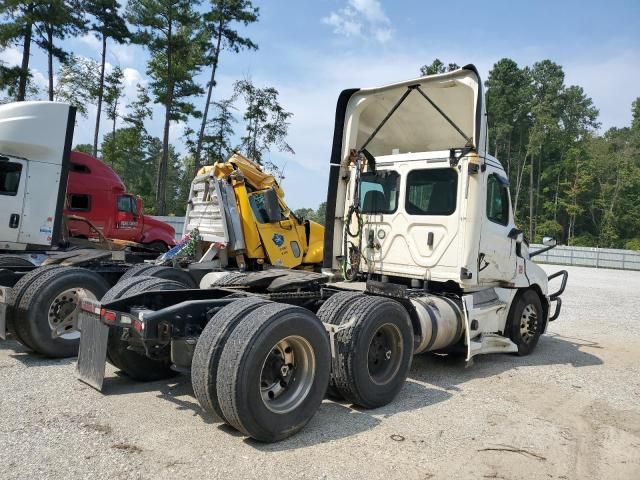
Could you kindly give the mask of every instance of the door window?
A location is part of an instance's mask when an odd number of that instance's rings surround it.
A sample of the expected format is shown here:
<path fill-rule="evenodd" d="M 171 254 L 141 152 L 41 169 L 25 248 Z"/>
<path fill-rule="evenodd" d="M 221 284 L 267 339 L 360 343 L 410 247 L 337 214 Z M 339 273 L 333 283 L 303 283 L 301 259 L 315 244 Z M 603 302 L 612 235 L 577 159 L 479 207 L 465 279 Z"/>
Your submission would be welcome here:
<path fill-rule="evenodd" d="M 269 195 L 266 190 L 265 192 L 254 193 L 249 196 L 249 201 L 254 214 L 257 221 L 262 224 L 269 223 L 274 223 L 283 220 L 287 218 L 283 211 L 281 206 L 278 203 L 277 209 L 279 210 L 270 213 L 268 204 L 269 200 L 265 197 Z"/>
<path fill-rule="evenodd" d="M 118 198 L 118 211 L 123 212 L 129 213 L 136 214 L 135 203 L 130 195 L 123 195 Z"/>
<path fill-rule="evenodd" d="M 508 183 L 496 174 L 492 174 L 488 177 L 487 184 L 487 216 L 490 221 L 503 225 L 507 225 L 509 221 L 509 206 Z"/>
<path fill-rule="evenodd" d="M 426 169 L 414 170 L 410 172 L 407 178 L 407 186 L 405 202 L 405 206 L 407 213 L 414 215 L 442 215 L 447 216 L 453 214 L 456 208 L 458 173 L 453 169 L 448 168 L 444 169 Z"/>
<path fill-rule="evenodd" d="M 20 163 L 8 162 L 0 162 L 0 195 L 16 196 L 19 188 L 22 166 Z"/>
<path fill-rule="evenodd" d="M 398 202 L 400 177 L 398 173 L 393 171 L 379 171 L 375 173 L 369 172 L 361 174 L 360 195 L 360 204 L 362 213 L 368 213 L 389 214 L 396 211 Z"/>

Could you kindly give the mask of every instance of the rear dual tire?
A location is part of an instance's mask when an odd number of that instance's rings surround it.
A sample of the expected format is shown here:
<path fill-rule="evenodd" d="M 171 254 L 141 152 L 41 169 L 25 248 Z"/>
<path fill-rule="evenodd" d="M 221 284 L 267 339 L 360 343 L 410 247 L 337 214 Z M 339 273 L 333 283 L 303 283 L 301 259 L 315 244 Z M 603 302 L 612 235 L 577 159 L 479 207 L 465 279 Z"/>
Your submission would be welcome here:
<path fill-rule="evenodd" d="M 192 380 L 195 395 L 204 409 L 216 412 L 227 423 L 242 433 L 262 442 L 275 442 L 293 435 L 306 425 L 320 406 L 326 390 L 330 373 L 330 350 L 327 336 L 322 324 L 312 312 L 300 307 L 254 299 L 243 299 L 226 306 L 211 319 L 197 345 L 192 367 Z"/>
<path fill-rule="evenodd" d="M 336 357 L 332 374 L 332 384 L 337 392 L 349 402 L 368 409 L 381 407 L 391 402 L 403 387 L 411 365 L 413 353 L 413 330 L 408 312 L 401 304 L 394 300 L 381 297 L 365 296 L 354 301 L 342 312 L 340 325 L 346 328 L 335 334 L 335 343 Z"/>
<path fill-rule="evenodd" d="M 126 375 L 134 380 L 143 382 L 160 380 L 170 378 L 178 374 L 171 367 L 171 359 L 168 351 L 156 358 L 150 358 L 139 352 L 131 349 L 128 341 L 124 339 L 125 329 L 118 327 L 111 327 L 109 333 L 107 348 L 107 360 Z M 187 288 L 182 284 L 174 281 L 158 278 L 139 276 L 134 276 L 118 283 L 102 297 L 101 303 L 107 303 L 122 298 L 153 290 L 177 290 Z"/>
<path fill-rule="evenodd" d="M 98 274 L 84 268 L 51 266 L 53 267 L 41 267 L 22 278 L 12 290 L 12 300 L 11 319 L 17 338 L 34 351 L 53 358 L 75 357 L 78 353 L 80 333 L 68 321 L 79 312 L 80 303 L 83 298 L 100 299 L 109 288 L 109 284 Z M 55 329 L 59 329 L 57 337 L 53 335 Z"/>

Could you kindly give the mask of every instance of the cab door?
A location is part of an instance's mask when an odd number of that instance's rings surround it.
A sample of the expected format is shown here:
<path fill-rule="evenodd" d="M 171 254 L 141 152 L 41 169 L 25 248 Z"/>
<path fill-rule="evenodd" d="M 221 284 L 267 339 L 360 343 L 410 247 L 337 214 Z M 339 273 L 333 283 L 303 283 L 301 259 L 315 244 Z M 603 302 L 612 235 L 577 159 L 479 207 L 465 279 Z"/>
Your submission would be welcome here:
<path fill-rule="evenodd" d="M 277 196 L 273 190 L 269 189 L 251 193 L 248 198 L 256 221 L 256 225 L 264 248 L 271 264 L 280 267 L 293 268 L 299 266 L 302 262 L 304 253 L 303 248 L 303 243 L 299 237 L 298 232 L 290 216 L 278 200 Z"/>
<path fill-rule="evenodd" d="M 478 263 L 479 272 L 478 276 L 481 283 L 506 282 L 512 281 L 515 276 L 516 266 L 515 255 L 516 239 L 510 237 L 510 233 L 515 227 L 510 201 L 509 188 L 509 183 L 502 171 L 488 165 L 486 172 L 485 179 L 486 206 L 480 238 Z"/>
<path fill-rule="evenodd" d="M 131 195 L 126 194 L 117 196 L 117 209 L 115 226 L 116 228 L 115 237 L 119 239 L 134 241 L 138 241 L 141 234 L 142 224 L 139 212 L 137 210 L 137 200 Z"/>
<path fill-rule="evenodd" d="M 9 242 L 13 243 L 18 242 L 19 234 L 22 221 L 27 176 L 28 162 L 14 158 L 0 157 L 0 233 L 0 242 Z"/>

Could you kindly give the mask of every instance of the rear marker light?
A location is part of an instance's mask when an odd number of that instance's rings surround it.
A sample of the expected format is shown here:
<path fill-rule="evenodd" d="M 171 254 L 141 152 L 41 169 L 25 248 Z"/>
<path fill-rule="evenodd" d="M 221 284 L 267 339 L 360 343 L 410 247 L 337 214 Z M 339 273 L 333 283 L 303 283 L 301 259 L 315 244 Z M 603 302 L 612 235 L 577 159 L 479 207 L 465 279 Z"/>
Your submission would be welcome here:
<path fill-rule="evenodd" d="M 134 319 L 133 322 L 133 326 L 136 331 L 140 333 L 142 333 L 144 330 L 144 323 L 136 319 Z"/>
<path fill-rule="evenodd" d="M 109 311 L 103 308 L 100 313 L 101 317 L 104 321 L 111 322 L 115 322 L 116 318 L 116 313 L 112 311 Z"/>

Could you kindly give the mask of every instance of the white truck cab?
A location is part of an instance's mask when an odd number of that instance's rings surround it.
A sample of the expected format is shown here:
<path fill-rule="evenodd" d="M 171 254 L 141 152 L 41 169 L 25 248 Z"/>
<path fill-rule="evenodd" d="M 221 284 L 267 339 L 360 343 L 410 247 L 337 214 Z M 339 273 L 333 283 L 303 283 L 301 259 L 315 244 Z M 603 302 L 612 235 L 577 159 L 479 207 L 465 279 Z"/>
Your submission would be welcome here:
<path fill-rule="evenodd" d="M 49 247 L 55 244 L 61 235 L 65 188 L 58 187 L 67 183 L 68 167 L 76 109 L 66 104 L 51 102 L 18 102 L 0 106 L 0 233 L 0 250 L 18 251 L 33 248 Z"/>
<path fill-rule="evenodd" d="M 539 298 L 536 326 L 523 325 L 523 335 L 544 332 L 550 314 L 547 276 L 541 268 L 531 261 L 522 231 L 517 228 L 511 204 L 508 178 L 500 162 L 487 153 L 488 138 L 482 83 L 475 68 L 468 66 L 456 71 L 401 82 L 375 88 L 343 91 L 338 103 L 327 216 L 334 221 L 325 239 L 324 267 L 334 275 L 339 271 L 346 280 L 377 282 L 377 288 L 403 286 L 414 292 L 424 289 L 427 304 L 438 294 L 450 300 L 455 296 L 461 300 L 450 312 L 450 323 L 456 323 L 464 316 L 464 324 L 455 328 L 466 336 L 467 356 L 498 351 L 518 351 L 519 343 L 509 336 L 509 317 L 513 304 L 528 290 Z"/>

